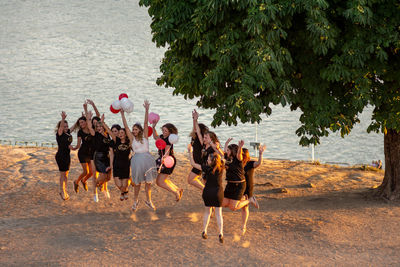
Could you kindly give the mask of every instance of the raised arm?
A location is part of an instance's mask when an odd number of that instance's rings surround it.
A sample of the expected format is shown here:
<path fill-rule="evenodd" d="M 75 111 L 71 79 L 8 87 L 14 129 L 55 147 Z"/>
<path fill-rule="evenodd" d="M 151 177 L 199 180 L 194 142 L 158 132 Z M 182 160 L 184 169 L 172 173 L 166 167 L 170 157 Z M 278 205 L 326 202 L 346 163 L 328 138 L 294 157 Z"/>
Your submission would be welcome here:
<path fill-rule="evenodd" d="M 229 144 L 233 139 L 234 138 L 227 138 L 229 139 L 225 142 L 224 151 L 226 154 L 227 152 L 227 151 Z"/>
<path fill-rule="evenodd" d="M 63 110 L 61 113 L 61 121 L 57 131 L 57 133 L 60 137 L 63 133 L 65 122 L 65 120 L 67 116 L 65 112 Z"/>
<path fill-rule="evenodd" d="M 211 141 L 210 145 L 214 150 L 216 152 L 222 157 L 224 156 L 224 152 L 221 148 L 219 143 L 215 143 Z"/>
<path fill-rule="evenodd" d="M 89 110 L 89 112 L 86 112 L 86 120 L 89 131 L 92 136 L 96 135 L 95 134 L 95 130 L 93 128 L 91 118 L 92 120 L 92 114 Z"/>
<path fill-rule="evenodd" d="M 263 157 L 263 152 L 265 151 L 266 147 L 266 145 L 263 145 L 259 147 L 259 154 L 258 161 L 254 163 L 253 167 L 254 165 L 254 169 L 255 168 L 259 167 L 262 163 Z"/>
<path fill-rule="evenodd" d="M 148 116 L 150 104 L 148 100 L 145 100 L 143 105 L 145 109 L 144 126 L 144 131 L 143 135 L 145 135 L 142 137 L 148 139 Z"/>
<path fill-rule="evenodd" d="M 238 149 L 237 154 L 236 156 L 239 161 L 242 161 L 243 159 L 242 148 L 244 144 L 244 141 L 242 140 L 240 140 L 238 144 Z"/>
<path fill-rule="evenodd" d="M 102 126 L 106 129 L 107 132 L 111 137 L 114 142 L 116 142 L 116 137 L 115 135 L 107 125 L 104 120 L 104 113 L 101 117 L 101 122 Z"/>
<path fill-rule="evenodd" d="M 120 110 L 121 116 L 125 130 L 126 133 L 128 138 L 129 138 L 130 142 L 130 144 L 132 144 L 134 136 L 133 135 L 126 120 L 123 109 Z"/>
<path fill-rule="evenodd" d="M 153 132 L 153 137 L 155 140 L 159 139 L 159 136 L 156 129 L 157 122 L 156 122 L 152 124 Z"/>
<path fill-rule="evenodd" d="M 203 144 L 203 140 L 204 142 L 203 138 L 200 127 L 199 128 L 198 119 L 199 115 L 195 109 L 192 112 L 193 124 L 193 128 L 196 132 L 197 136 L 198 137 L 201 144 L 202 146 Z"/>
<path fill-rule="evenodd" d="M 95 112 L 97 117 L 100 117 L 100 113 L 97 108 L 95 104 L 92 100 L 88 99 L 87 98 L 87 103 L 91 105 L 92 105 L 93 108 Z"/>
<path fill-rule="evenodd" d="M 192 155 L 192 145 L 190 144 L 188 144 L 188 153 L 190 162 L 192 166 L 193 167 L 197 169 L 201 170 L 201 165 L 195 162 Z"/>

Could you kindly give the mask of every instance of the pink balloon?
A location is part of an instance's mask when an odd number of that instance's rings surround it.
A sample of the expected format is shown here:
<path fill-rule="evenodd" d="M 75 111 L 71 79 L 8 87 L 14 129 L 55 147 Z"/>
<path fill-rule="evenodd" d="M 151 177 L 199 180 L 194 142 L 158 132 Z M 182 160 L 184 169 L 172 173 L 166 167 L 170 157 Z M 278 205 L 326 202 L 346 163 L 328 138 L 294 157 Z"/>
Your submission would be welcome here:
<path fill-rule="evenodd" d="M 157 123 L 159 121 L 160 117 L 158 114 L 151 112 L 150 112 L 148 116 L 148 120 L 150 124 Z"/>
<path fill-rule="evenodd" d="M 165 148 L 166 146 L 166 142 L 160 138 L 161 139 L 157 139 L 155 143 L 156 147 L 161 150 Z"/>
<path fill-rule="evenodd" d="M 169 168 L 173 167 L 174 163 L 175 162 L 173 157 L 171 156 L 167 156 L 164 160 L 164 166 L 168 168 Z"/>
<path fill-rule="evenodd" d="M 121 93 L 119 96 L 119 100 L 123 99 L 124 98 L 128 98 L 128 95 L 125 93 Z"/>

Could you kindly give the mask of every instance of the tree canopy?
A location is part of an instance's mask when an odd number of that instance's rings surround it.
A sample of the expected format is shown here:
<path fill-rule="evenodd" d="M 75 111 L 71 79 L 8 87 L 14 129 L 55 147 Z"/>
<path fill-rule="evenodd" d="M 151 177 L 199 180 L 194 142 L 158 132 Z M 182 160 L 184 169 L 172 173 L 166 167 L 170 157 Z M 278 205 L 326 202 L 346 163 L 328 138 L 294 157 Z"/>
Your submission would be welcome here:
<path fill-rule="evenodd" d="M 212 124 L 216 126 L 224 122 L 229 125 L 241 122 L 259 122 L 262 114 L 271 114 L 271 105 L 289 105 L 292 110 L 300 109 L 302 113 L 300 119 L 302 126 L 295 132 L 301 137 L 300 144 L 319 143 L 319 137 L 328 135 L 330 131 L 340 131 L 342 136 L 350 132 L 354 124 L 359 121 L 358 114 L 368 105 L 374 106 L 373 121 L 368 130 L 385 132 L 388 128 L 400 131 L 400 5 L 399 1 L 360 0 L 356 1 L 298 0 L 261 1 L 257 0 L 204 0 L 200 1 L 158 0 L 141 0 L 140 4 L 146 6 L 152 19 L 153 40 L 158 46 L 168 46 L 160 67 L 162 74 L 157 83 L 174 89 L 173 93 L 182 95 L 186 98 L 197 98 L 199 107 L 215 110 Z"/>

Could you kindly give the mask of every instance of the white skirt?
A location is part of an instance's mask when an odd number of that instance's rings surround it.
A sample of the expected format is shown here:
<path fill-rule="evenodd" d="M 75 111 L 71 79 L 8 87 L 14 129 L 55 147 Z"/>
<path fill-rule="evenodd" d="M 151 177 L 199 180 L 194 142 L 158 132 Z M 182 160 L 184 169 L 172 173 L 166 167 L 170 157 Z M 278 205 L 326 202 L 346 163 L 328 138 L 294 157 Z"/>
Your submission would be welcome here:
<path fill-rule="evenodd" d="M 150 183 L 152 183 L 156 178 L 158 174 L 155 160 L 152 155 L 148 152 L 144 152 L 146 153 L 135 153 L 131 160 L 131 164 L 132 182 L 135 184 L 139 184 L 143 182 Z"/>

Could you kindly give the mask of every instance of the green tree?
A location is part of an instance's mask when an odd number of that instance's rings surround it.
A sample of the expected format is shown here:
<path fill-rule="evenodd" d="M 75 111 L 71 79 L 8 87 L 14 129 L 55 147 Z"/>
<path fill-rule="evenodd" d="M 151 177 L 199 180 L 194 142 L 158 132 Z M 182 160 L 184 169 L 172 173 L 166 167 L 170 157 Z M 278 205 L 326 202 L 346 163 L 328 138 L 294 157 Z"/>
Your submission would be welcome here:
<path fill-rule="evenodd" d="M 372 122 L 367 131 L 384 132 L 385 178 L 375 194 L 390 199 L 400 198 L 400 3 L 396 0 L 389 1 L 369 0 L 229 0 L 203 0 L 197 1 L 163 0 L 141 0 L 140 4 L 147 7 L 152 20 L 151 27 L 154 41 L 158 46 L 168 46 L 160 67 L 162 75 L 156 82 L 160 85 L 174 88 L 173 94 L 198 99 L 197 106 L 215 110 L 212 125 L 216 126 L 223 123 L 236 125 L 238 121 L 255 123 L 261 121 L 260 114 L 271 115 L 271 105 L 289 105 L 292 110 L 300 109 L 302 113 L 300 117 L 301 127 L 296 131 L 301 145 L 318 144 L 321 137 L 326 136 L 331 132 L 340 131 L 342 136 L 347 135 L 359 120 L 358 116 L 368 104 L 374 106 Z"/>

